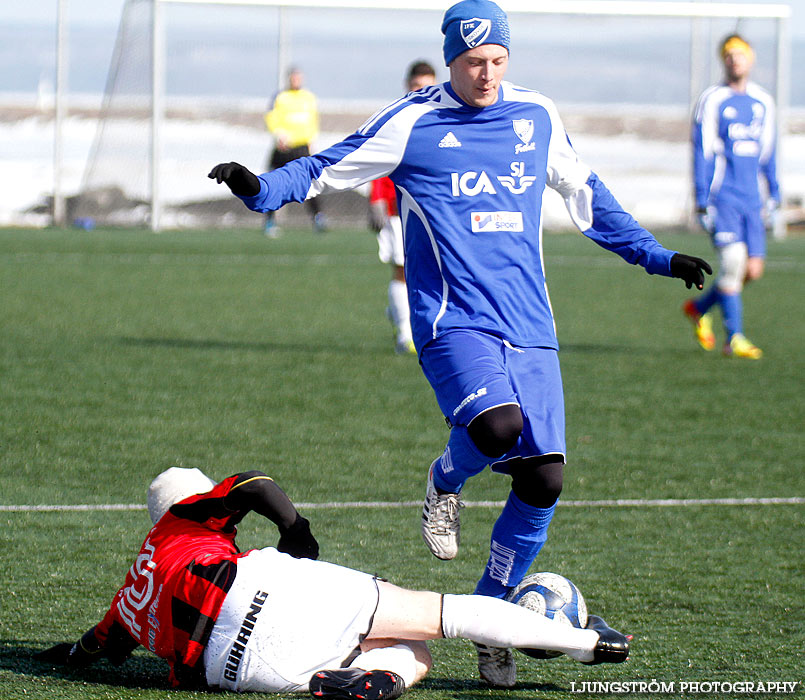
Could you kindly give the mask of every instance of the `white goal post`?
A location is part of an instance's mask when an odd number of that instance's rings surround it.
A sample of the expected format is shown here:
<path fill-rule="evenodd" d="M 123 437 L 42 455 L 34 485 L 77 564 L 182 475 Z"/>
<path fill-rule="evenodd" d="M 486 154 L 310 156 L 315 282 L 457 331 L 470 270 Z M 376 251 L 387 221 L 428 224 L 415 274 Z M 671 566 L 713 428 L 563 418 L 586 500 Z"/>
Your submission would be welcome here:
<path fill-rule="evenodd" d="M 778 108 L 778 126 L 783 127 L 789 99 L 790 77 L 788 69 L 791 54 L 789 22 L 792 8 L 784 4 L 691 2 L 676 2 L 664 0 L 557 0 L 536 3 L 531 0 L 500 0 L 499 5 L 508 13 L 657 17 L 700 18 L 761 18 L 778 20 L 777 37 L 777 55 L 776 96 Z M 454 2 L 426 0 L 409 0 L 404 3 L 394 0 L 154 0 L 153 23 L 152 133 L 151 172 L 151 230 L 160 231 L 160 127 L 164 118 L 164 84 L 165 62 L 164 39 L 160 6 L 170 4 L 262 5 L 282 8 L 291 7 L 408 10 L 444 10 Z M 283 23 L 281 19 L 278 46 L 278 73 L 282 77 L 287 62 L 284 55 Z M 696 56 L 691 56 L 691 73 L 698 62 Z M 691 52 L 697 52 L 697 41 L 691 41 Z"/>
<path fill-rule="evenodd" d="M 690 51 L 689 100 L 691 108 L 700 90 L 695 71 L 704 61 L 706 51 L 702 48 L 707 38 L 702 36 L 701 25 L 702 20 L 729 20 L 756 19 L 769 20 L 774 23 L 774 91 L 778 107 L 778 134 L 782 136 L 786 127 L 790 95 L 791 38 L 789 24 L 793 8 L 784 3 L 649 0 L 497 0 L 508 14 L 640 18 L 674 18 L 690 21 Z M 289 63 L 286 12 L 292 9 L 354 10 L 427 11 L 440 14 L 456 0 L 290 0 L 127 0 L 127 4 L 138 3 L 149 5 L 151 12 L 151 37 L 150 152 L 148 156 L 150 210 L 148 220 L 152 231 L 161 230 L 163 201 L 161 186 L 162 140 L 166 114 L 165 82 L 167 54 L 163 9 L 170 5 L 262 6 L 276 9 L 278 13 L 276 49 L 277 85 L 281 84 Z"/>

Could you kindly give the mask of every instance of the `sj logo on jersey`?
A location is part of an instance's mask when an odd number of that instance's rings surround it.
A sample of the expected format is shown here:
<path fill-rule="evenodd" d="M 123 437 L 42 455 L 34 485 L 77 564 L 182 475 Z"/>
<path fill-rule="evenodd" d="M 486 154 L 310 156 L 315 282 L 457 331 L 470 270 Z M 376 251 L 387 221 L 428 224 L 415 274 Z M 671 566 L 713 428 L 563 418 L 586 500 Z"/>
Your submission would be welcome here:
<path fill-rule="evenodd" d="M 479 173 L 472 171 L 462 173 L 451 173 L 451 192 L 454 197 L 463 196 L 473 197 L 482 193 L 496 195 L 497 191 L 487 173 L 483 171 Z M 525 163 L 521 161 L 511 163 L 511 175 L 497 177 L 498 182 L 515 195 L 523 194 L 536 180 L 536 176 L 525 175 Z"/>
<path fill-rule="evenodd" d="M 496 211 L 494 212 L 471 212 L 471 227 L 473 232 L 491 232 L 502 231 L 523 232 L 523 217 L 521 212 Z"/>

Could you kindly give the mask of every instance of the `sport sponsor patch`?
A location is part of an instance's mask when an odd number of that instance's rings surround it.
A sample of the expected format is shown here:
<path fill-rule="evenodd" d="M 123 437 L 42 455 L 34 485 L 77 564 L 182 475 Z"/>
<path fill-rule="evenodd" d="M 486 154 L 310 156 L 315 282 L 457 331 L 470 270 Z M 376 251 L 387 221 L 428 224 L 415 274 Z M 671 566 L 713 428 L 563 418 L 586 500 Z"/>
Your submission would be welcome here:
<path fill-rule="evenodd" d="M 739 239 L 738 233 L 731 231 L 719 231 L 713 234 L 714 244 L 721 247 L 737 242 Z"/>
<path fill-rule="evenodd" d="M 474 232 L 489 232 L 502 231 L 523 232 L 523 216 L 521 212 L 494 211 L 496 212 L 471 212 L 471 230 Z"/>
<path fill-rule="evenodd" d="M 760 153 L 760 145 L 758 141 L 750 140 L 743 140 L 739 141 L 734 141 L 732 150 L 734 155 L 742 157 L 758 157 Z"/>

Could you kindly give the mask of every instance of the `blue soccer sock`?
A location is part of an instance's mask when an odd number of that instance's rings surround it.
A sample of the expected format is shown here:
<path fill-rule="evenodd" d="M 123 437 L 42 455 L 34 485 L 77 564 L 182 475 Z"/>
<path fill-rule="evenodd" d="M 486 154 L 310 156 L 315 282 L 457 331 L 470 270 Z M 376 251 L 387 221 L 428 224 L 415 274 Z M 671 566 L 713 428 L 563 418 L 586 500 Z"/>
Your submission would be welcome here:
<path fill-rule="evenodd" d="M 720 294 L 720 302 L 727 338 L 730 339 L 734 334 L 743 332 L 742 317 L 742 298 L 740 293 L 728 294 L 722 291 Z"/>
<path fill-rule="evenodd" d="M 466 480 L 470 477 L 481 472 L 492 460 L 479 451 L 470 437 L 465 426 L 457 425 L 452 428 L 445 452 L 435 461 L 433 469 L 433 479 L 435 487 L 442 492 L 451 493 L 456 493 L 460 492 Z"/>
<path fill-rule="evenodd" d="M 505 505 L 493 528 L 491 539 L 490 555 L 484 574 L 476 586 L 475 593 L 500 598 L 504 597 L 512 587 L 518 583 L 526 573 L 547 539 L 547 531 L 552 518 L 556 504 L 548 508 L 542 508 L 528 505 L 511 492 Z"/>
<path fill-rule="evenodd" d="M 715 304 L 719 303 L 721 294 L 715 282 L 699 298 L 695 299 L 693 303 L 699 313 L 703 315 L 707 313 Z"/>

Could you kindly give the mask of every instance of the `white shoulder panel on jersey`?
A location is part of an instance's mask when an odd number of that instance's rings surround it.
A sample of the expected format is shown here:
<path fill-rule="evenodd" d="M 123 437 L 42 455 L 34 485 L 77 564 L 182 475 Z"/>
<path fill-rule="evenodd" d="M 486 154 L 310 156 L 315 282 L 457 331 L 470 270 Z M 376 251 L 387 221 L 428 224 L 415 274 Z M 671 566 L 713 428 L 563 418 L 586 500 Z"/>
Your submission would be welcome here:
<path fill-rule="evenodd" d="M 519 87 L 507 82 L 502 82 L 503 98 L 508 101 L 518 101 L 536 104 L 544 108 L 551 120 L 551 133 L 548 152 L 547 173 L 547 186 L 557 191 L 562 196 L 573 223 L 583 232 L 590 228 L 593 222 L 592 209 L 592 189 L 586 184 L 592 172 L 578 157 L 570 143 L 557 109 L 553 101 L 541 93 Z"/>
<path fill-rule="evenodd" d="M 765 109 L 763 128 L 760 140 L 760 163 L 766 163 L 773 154 L 775 150 L 776 134 L 776 111 L 774 99 L 767 91 L 755 83 L 751 82 L 747 86 L 747 94 L 762 103 Z"/>
<path fill-rule="evenodd" d="M 568 138 L 566 131 L 554 102 L 540 93 L 531 93 L 532 97 L 526 101 L 538 104 L 545 109 L 551 122 L 551 132 L 548 150 L 546 185 L 555 190 L 561 195 L 573 223 L 582 232 L 590 228 L 593 222 L 592 205 L 592 190 L 587 182 L 593 171 L 579 159 Z M 517 90 L 516 94 L 521 99 L 524 91 Z"/>
<path fill-rule="evenodd" d="M 381 108 L 366 120 L 356 132 L 360 134 L 365 134 L 369 132 L 375 124 L 388 114 L 399 108 L 408 102 L 422 101 L 422 98 L 426 98 L 435 107 L 456 107 L 460 106 L 447 92 L 441 84 L 427 87 L 415 92 L 409 93 L 392 103 Z"/>
<path fill-rule="evenodd" d="M 732 90 L 724 85 L 716 85 L 705 90 L 698 102 L 695 113 L 695 121 L 701 128 L 701 146 L 703 157 L 707 160 L 711 160 L 717 155 L 723 153 L 724 145 L 718 134 L 718 128 L 722 103 L 733 94 Z"/>
<path fill-rule="evenodd" d="M 399 165 L 405 151 L 410 134 L 416 122 L 425 114 L 435 108 L 433 104 L 429 103 L 412 103 L 404 107 L 391 117 L 358 147 L 333 164 L 325 167 L 317 179 L 312 182 L 306 196 L 308 199 L 323 193 L 335 192 L 353 189 L 368 182 L 388 175 Z M 370 131 L 370 127 L 365 125 L 364 135 Z M 377 117 L 372 121 L 375 125 L 381 119 Z M 388 113 L 389 107 L 383 113 Z"/>
<path fill-rule="evenodd" d="M 774 100 L 770 93 L 758 84 L 753 82 L 748 82 L 746 90 L 746 94 L 762 103 L 767 107 L 774 105 Z"/>
<path fill-rule="evenodd" d="M 730 94 L 730 90 L 726 85 L 717 84 L 709 87 L 704 90 L 698 100 L 694 112 L 694 119 L 697 123 L 702 121 L 704 107 L 713 97 L 715 93 L 721 93 L 714 98 L 719 102 L 723 101 Z"/>

